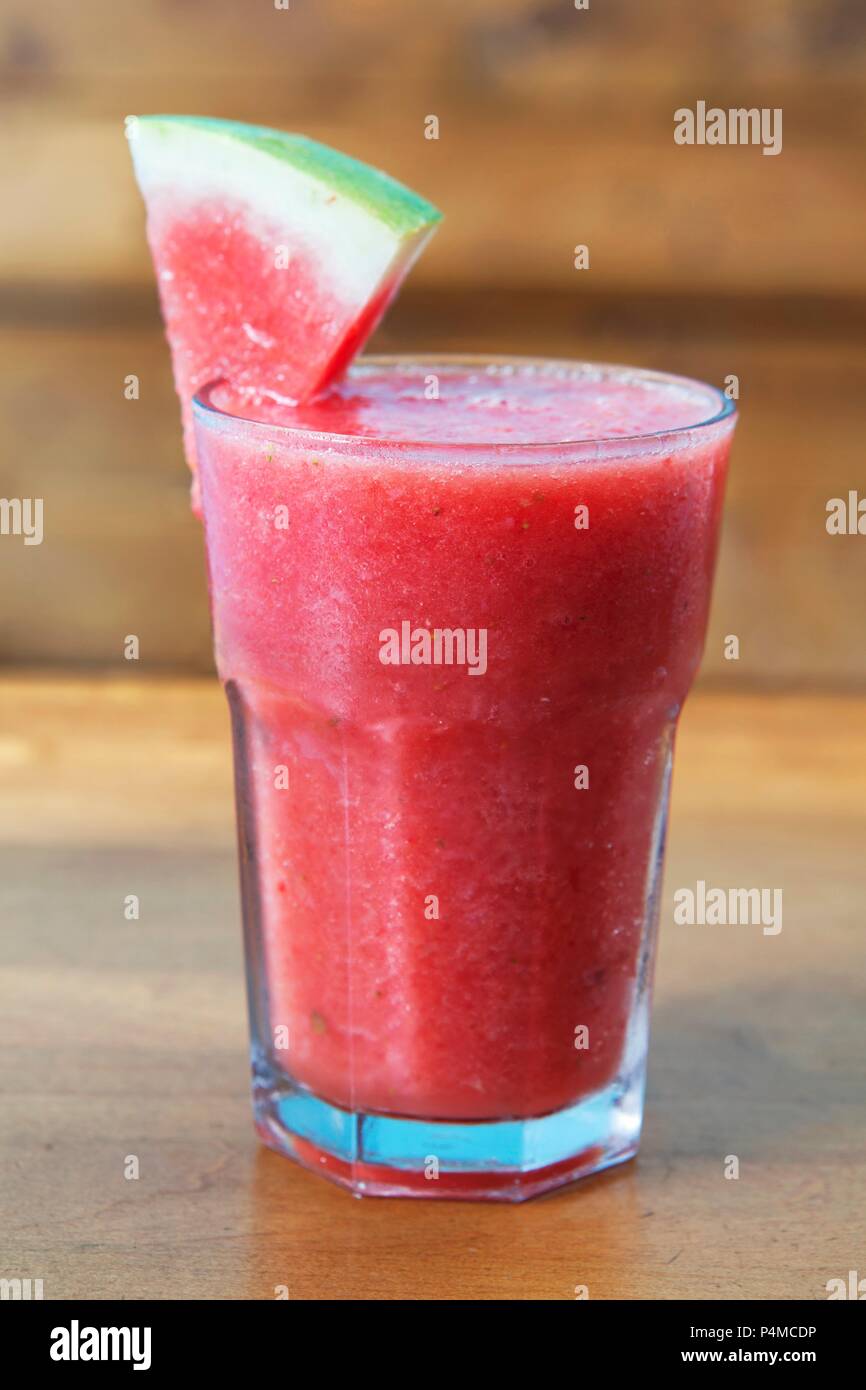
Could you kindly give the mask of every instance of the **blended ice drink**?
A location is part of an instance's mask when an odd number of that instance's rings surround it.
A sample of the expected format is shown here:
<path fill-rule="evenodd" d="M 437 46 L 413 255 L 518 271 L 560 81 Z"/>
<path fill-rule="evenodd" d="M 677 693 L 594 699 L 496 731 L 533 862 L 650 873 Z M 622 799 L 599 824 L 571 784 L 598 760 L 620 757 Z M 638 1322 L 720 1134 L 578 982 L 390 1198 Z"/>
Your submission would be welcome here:
<path fill-rule="evenodd" d="M 198 451 L 218 665 L 233 707 L 250 941 L 261 1126 L 303 1159 L 374 1190 L 422 1184 L 432 1193 L 533 1187 L 564 1161 L 576 1172 L 633 1153 L 639 1124 L 657 880 L 674 725 L 703 644 L 731 423 L 723 398 L 709 389 L 652 374 L 550 363 L 455 363 L 362 363 L 325 403 L 302 410 L 260 409 L 252 422 L 228 390 L 212 389 L 197 409 Z M 439 1178 L 422 1176 L 429 1155 L 439 1159 Z"/>
<path fill-rule="evenodd" d="M 216 657 L 232 710 L 257 1127 L 267 1143 L 360 1192 L 518 1200 L 627 1158 L 637 1150 L 642 1113 L 655 928 L 674 728 L 703 647 L 734 409 L 718 390 L 681 378 L 627 368 L 516 359 L 362 359 L 298 402 L 232 361 L 195 363 L 198 393 L 191 407 L 194 459 L 206 538 Z M 191 278 L 187 210 L 172 243 L 169 298 Z"/>

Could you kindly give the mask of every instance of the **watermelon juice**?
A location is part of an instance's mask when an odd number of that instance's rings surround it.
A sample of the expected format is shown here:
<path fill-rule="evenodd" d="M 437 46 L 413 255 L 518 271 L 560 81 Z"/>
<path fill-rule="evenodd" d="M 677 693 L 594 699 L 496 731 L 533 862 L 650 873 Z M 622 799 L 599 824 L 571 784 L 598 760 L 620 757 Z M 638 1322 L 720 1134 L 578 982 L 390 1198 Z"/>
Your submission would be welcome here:
<path fill-rule="evenodd" d="M 442 359 L 422 362 L 368 358 L 319 401 L 297 408 L 211 386 L 195 403 L 196 431 L 217 663 L 233 712 L 257 1116 L 268 1142 L 363 1192 L 519 1198 L 628 1157 L 638 1147 L 658 885 L 673 734 L 704 640 L 734 407 L 714 388 L 657 373 L 577 364 Z"/>

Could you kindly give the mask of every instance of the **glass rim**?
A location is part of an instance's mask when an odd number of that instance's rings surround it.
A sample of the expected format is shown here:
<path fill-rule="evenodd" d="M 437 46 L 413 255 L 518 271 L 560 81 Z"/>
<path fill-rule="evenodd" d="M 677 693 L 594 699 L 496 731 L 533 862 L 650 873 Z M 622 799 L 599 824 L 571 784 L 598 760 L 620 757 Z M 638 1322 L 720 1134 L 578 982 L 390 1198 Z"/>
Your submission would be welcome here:
<path fill-rule="evenodd" d="M 491 452 L 505 456 L 534 455 L 561 449 L 588 449 L 682 442 L 686 437 L 736 419 L 737 403 L 716 386 L 698 379 L 654 369 L 582 359 L 550 358 L 503 354 L 436 353 L 427 356 L 420 354 L 371 354 L 358 357 L 351 366 L 387 367 L 405 365 L 420 367 L 474 367 L 480 370 L 498 366 L 518 368 L 542 367 L 572 371 L 586 369 L 608 376 L 687 388 L 710 396 L 718 407 L 715 412 L 688 424 L 628 435 L 607 435 L 533 441 L 495 440 L 450 440 L 394 438 L 387 435 L 354 434 L 337 431 L 323 431 L 259 419 L 222 408 L 213 402 L 213 393 L 228 382 L 225 376 L 211 381 L 192 395 L 193 415 L 203 420 L 231 422 L 252 430 L 321 448 L 332 446 L 391 450 L 395 452 Z"/>

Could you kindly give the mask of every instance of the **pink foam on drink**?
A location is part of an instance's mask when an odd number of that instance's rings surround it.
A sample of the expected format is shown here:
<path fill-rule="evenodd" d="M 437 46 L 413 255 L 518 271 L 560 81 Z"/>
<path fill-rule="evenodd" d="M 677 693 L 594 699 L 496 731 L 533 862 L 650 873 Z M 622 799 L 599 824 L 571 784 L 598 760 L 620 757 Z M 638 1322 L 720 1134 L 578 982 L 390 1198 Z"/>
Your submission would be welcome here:
<path fill-rule="evenodd" d="M 434 364 L 368 365 L 357 363 L 346 377 L 319 398 L 294 408 L 253 387 L 241 392 L 224 387 L 214 393 L 214 403 L 228 412 L 295 429 L 401 442 L 504 444 L 538 444 L 582 440 L 598 441 L 682 429 L 699 424 L 719 411 L 718 395 L 698 384 L 651 378 L 638 373 L 612 378 L 603 371 L 557 363 L 491 364 L 472 369 Z"/>

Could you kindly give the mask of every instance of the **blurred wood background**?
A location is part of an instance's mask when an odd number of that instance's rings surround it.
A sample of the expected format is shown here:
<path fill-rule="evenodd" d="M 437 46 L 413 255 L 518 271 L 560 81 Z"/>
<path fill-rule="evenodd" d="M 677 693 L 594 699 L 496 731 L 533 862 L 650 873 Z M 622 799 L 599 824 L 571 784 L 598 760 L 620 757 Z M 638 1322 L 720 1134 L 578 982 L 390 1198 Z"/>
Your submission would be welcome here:
<path fill-rule="evenodd" d="M 127 632 L 141 638 L 140 670 L 208 670 L 211 662 L 201 537 L 188 508 L 178 417 L 122 122 L 128 112 L 170 110 L 219 115 L 301 130 L 401 176 L 443 208 L 447 218 L 374 343 L 379 349 L 507 351 L 630 361 L 721 381 L 739 376 L 741 411 L 705 678 L 724 682 L 848 686 L 866 684 L 863 603 L 866 538 L 826 534 L 825 502 L 866 486 L 866 259 L 864 255 L 866 68 L 866 9 L 861 0 L 667 0 L 595 0 L 582 12 L 569 0 L 294 0 L 282 11 L 270 0 L 43 0 L 0 3 L 0 167 L 5 195 L 0 254 L 0 496 L 43 496 L 46 540 L 39 547 L 0 537 L 0 662 L 116 667 Z M 672 141 L 675 109 L 707 105 L 783 108 L 783 151 L 770 159 L 755 147 L 680 147 Z M 134 371 L 142 381 L 139 401 L 124 400 L 123 378 Z M 728 632 L 740 636 L 740 660 L 725 661 L 721 645 Z M 590 270 L 572 268 L 577 243 L 589 245 Z M 428 115 L 439 117 L 440 139 L 423 137 Z"/>

